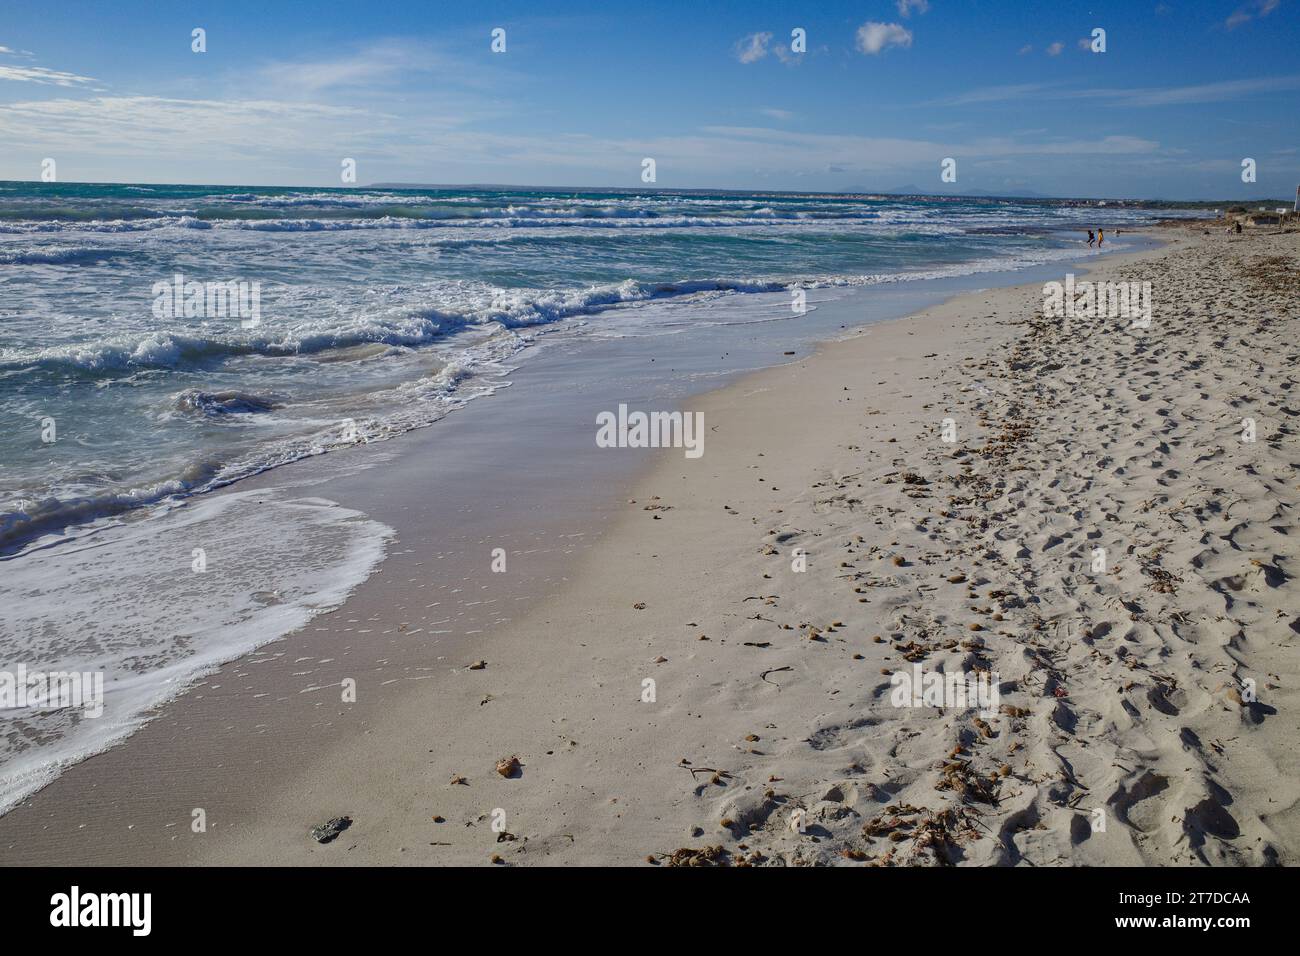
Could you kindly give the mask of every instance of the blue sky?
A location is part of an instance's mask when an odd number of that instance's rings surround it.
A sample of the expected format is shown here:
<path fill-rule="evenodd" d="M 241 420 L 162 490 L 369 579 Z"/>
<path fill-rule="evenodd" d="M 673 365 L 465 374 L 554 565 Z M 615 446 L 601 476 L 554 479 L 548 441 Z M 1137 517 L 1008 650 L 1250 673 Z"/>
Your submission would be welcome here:
<path fill-rule="evenodd" d="M 384 2 L 60 3 L 8 3 L 0 25 L 0 179 L 37 179 L 43 158 L 55 158 L 60 181 L 339 185 L 342 158 L 357 160 L 357 182 L 496 183 L 641 187 L 642 158 L 656 159 L 657 186 L 750 189 L 979 191 L 1054 195 L 1240 199 L 1291 196 L 1300 180 L 1300 4 L 1293 0 L 1050 2 L 1031 0 L 909 0 L 790 2 Z M 1105 30 L 1105 53 L 1083 48 L 1096 27 Z M 941 161 L 957 160 L 957 183 L 940 182 Z M 207 52 L 191 52 L 192 29 L 206 30 Z M 1256 161 L 1257 183 L 1241 182 L 1242 159 Z M 505 29 L 505 53 L 490 50 L 492 29 Z M 806 53 L 791 51 L 791 31 L 806 31 Z"/>

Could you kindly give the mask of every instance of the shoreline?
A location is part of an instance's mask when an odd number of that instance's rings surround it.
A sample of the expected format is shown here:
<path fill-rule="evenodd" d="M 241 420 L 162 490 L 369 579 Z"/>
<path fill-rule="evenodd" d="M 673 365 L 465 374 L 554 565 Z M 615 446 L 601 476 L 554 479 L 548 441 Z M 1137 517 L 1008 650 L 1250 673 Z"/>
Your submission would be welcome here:
<path fill-rule="evenodd" d="M 127 637 L 156 672 L 169 658 L 167 687 L 131 670 L 110 682 L 106 704 L 112 720 L 82 725 L 87 732 L 22 756 L 23 740 L 9 737 L 21 778 L 7 778 L 0 808 L 20 804 L 25 790 L 49 782 L 51 756 L 73 765 L 138 731 L 148 714 L 206 683 L 224 694 L 227 686 L 204 680 L 213 667 L 252 659 L 260 671 L 273 671 L 283 654 L 254 652 L 293 633 L 292 618 L 309 623 L 370 577 L 378 565 L 358 544 L 385 552 L 396 527 L 410 527 L 421 539 L 457 528 L 466 542 L 475 533 L 509 534 L 512 525 L 556 538 L 564 528 L 536 517 L 553 504 L 585 531 L 563 536 L 578 542 L 602 521 L 588 521 L 589 495 L 623 480 L 651 452 L 589 456 L 589 434 L 576 423 L 635 394 L 656 408 L 800 353 L 864 320 L 900 316 L 985 280 L 1001 283 L 1052 268 L 1056 256 L 1027 270 L 1002 263 L 993 271 L 844 287 L 815 288 L 806 315 L 791 316 L 785 292 L 723 298 L 656 315 L 666 304 L 646 303 L 627 311 L 613 310 L 592 334 L 547 334 L 509 376 L 519 388 L 500 393 L 489 406 L 471 401 L 435 430 L 416 429 L 406 441 L 369 443 L 286 463 L 207 493 L 181 499 L 158 513 L 77 532 L 67 542 L 42 545 L 39 560 L 13 557 L 19 601 L 10 623 L 42 649 L 48 633 L 81 632 L 91 648 L 122 643 L 109 622 L 124 613 L 139 623 Z M 315 641 L 300 644 L 291 660 L 306 664 L 239 693 L 244 698 L 274 696 L 317 675 L 312 662 L 333 663 L 347 634 L 373 635 L 375 628 L 325 624 Z M 471 575 L 481 568 L 461 555 L 437 553 L 443 592 L 456 574 Z M 419 606 L 399 625 L 411 634 L 455 634 Z M 428 573 L 421 561 L 403 561 L 386 588 L 403 605 L 401 582 Z M 106 595 L 114 602 L 123 591 L 147 595 L 106 614 L 95 605 Z M 424 674 L 438 661 L 403 648 L 396 650 Z M 510 477 L 521 461 L 543 472 L 538 478 Z M 401 481 L 375 475 L 390 462 L 400 462 Z M 197 553 L 205 563 L 205 577 L 184 573 Z M 269 712 L 250 731 L 276 726 L 282 716 Z M 339 543 L 351 538 L 354 558 L 340 562 Z M 40 738 L 52 726 L 45 718 L 25 731 Z M 441 499 L 437 504 L 420 499 L 421 486 Z M 104 671 L 122 674 L 116 661 L 103 662 Z M 376 651 L 371 670 L 390 664 Z M 267 541 L 254 550 L 243 543 L 261 536 Z M 381 512 L 388 523 L 357 520 Z M 592 491 L 573 498 L 571 489 L 584 484 Z M 76 589 L 46 582 L 76 579 Z M 326 575 L 331 587 L 311 586 Z"/>
<path fill-rule="evenodd" d="M 478 655 L 469 636 L 502 624 L 500 618 L 467 615 L 463 605 L 454 621 L 402 593 L 437 560 L 466 553 L 475 539 L 508 544 L 517 537 L 510 523 L 518 514 L 499 520 L 483 504 L 517 491 L 518 479 L 504 475 L 497 488 L 478 488 L 410 525 L 413 490 L 427 480 L 443 494 L 456 494 L 468 477 L 477 485 L 496 472 L 492 445 L 476 441 L 476 434 L 518 428 L 519 409 L 496 401 L 474 404 L 475 415 L 454 415 L 408 435 L 410 444 L 384 442 L 352 449 L 353 454 L 300 460 L 201 497 L 204 502 L 262 493 L 319 494 L 396 532 L 381 562 L 340 606 L 295 631 L 230 661 L 154 710 L 157 716 L 112 747 L 79 761 L 0 817 L 0 845 L 20 854 L 21 843 L 7 844 L 3 834 L 31 832 L 26 816 L 49 803 L 56 817 L 73 812 L 84 789 L 94 790 L 105 835 L 95 858 L 102 863 L 132 862 L 152 840 L 114 849 L 106 834 L 134 834 L 136 817 L 161 818 L 170 831 L 185 830 L 186 820 L 173 795 L 159 795 L 141 786 L 144 779 L 175 776 L 177 764 L 191 764 L 185 777 L 210 778 L 212 769 L 234 761 L 307 774 L 310 761 L 285 759 L 285 747 L 265 738 L 269 727 L 309 752 L 318 736 L 335 745 L 358 732 L 367 733 L 389 702 L 367 694 L 323 717 L 303 708 L 293 697 L 315 698 L 313 711 L 326 712 L 325 691 L 349 678 L 363 685 L 390 670 L 399 682 L 434 680 L 457 656 Z M 557 560 L 571 572 L 575 555 L 601 529 L 611 525 L 627 492 L 602 487 L 610 483 L 634 487 L 638 474 L 654 467 L 653 450 L 585 460 L 602 468 L 599 479 L 573 491 L 566 484 L 585 481 L 586 468 L 571 469 L 564 480 L 539 489 L 536 497 L 564 518 L 551 523 L 541 514 L 531 517 L 508 575 L 480 575 L 501 603 L 526 603 L 565 583 L 565 573 L 551 573 Z M 590 437 L 585 415 L 558 391 L 582 374 L 563 361 L 520 366 L 523 375 L 553 366 L 550 375 L 522 386 L 546 397 L 534 405 L 568 404 L 529 430 L 552 438 L 571 431 L 563 456 L 584 457 Z M 207 809 L 212 788 L 221 787 L 222 806 L 216 817 L 228 819 L 256 814 L 258 803 L 209 779 L 194 786 L 187 804 Z M 194 767 L 185 735 L 190 726 L 225 726 L 224 740 L 205 742 L 203 759 Z M 847 328 L 833 321 L 814 332 L 790 326 L 799 354 L 824 346 L 833 331 Z M 451 644 L 445 656 L 427 647 L 398 648 L 390 635 L 398 628 Z M 427 473 L 428 460 L 454 437 L 459 459 L 433 481 Z M 415 587 L 455 595 L 454 574 L 465 573 L 463 557 L 454 571 Z M 404 543 L 408 536 L 420 543 L 436 534 L 439 547 L 415 560 L 394 560 L 415 551 Z M 257 721 L 243 711 L 269 698 L 294 712 L 287 715 L 263 707 Z M 670 392 L 643 382 L 643 400 L 675 402 Z M 374 649 L 363 645 L 377 631 L 389 636 L 390 646 Z M 394 607 L 402 609 L 401 621 L 375 626 Z M 160 848 L 165 861 L 186 860 L 189 850 L 173 857 L 169 846 Z M 575 361 L 588 361 L 591 342 L 575 349 Z M 273 779 L 262 779 L 261 787 L 293 793 Z M 623 376 L 635 376 L 635 353 L 622 367 Z M 717 377 L 724 374 L 716 355 L 707 364 Z M 546 452 L 535 445 L 522 450 L 526 459 Z M 746 361 L 723 357 L 747 376 Z M 905 283 L 895 287 L 902 296 L 917 291 Z M 581 531 L 565 523 L 582 514 Z M 637 385 L 620 379 L 619 394 Z M 604 503 L 588 516 L 594 496 Z M 450 534 L 462 542 L 459 548 L 443 539 Z M 446 526 L 447 511 L 462 515 Z M 758 350 L 780 355 L 769 343 Z M 1016 273 L 990 273 L 994 280 Z M 904 304 L 901 319 L 914 314 Z M 812 311 L 803 320 L 822 318 Z"/>
<path fill-rule="evenodd" d="M 855 418 L 862 403 L 888 406 L 887 418 L 919 417 L 924 350 L 972 359 L 1010 341 L 1008 329 L 969 313 L 988 308 L 997 315 L 1008 297 L 1027 294 L 1024 286 L 965 295 L 906 319 L 871 324 L 795 363 L 768 368 L 688 402 L 722 433 L 711 433 L 701 469 L 689 473 L 681 459 L 659 461 L 630 496 L 639 504 L 617 507 L 608 531 L 579 558 L 571 580 L 551 579 L 539 568 L 526 588 L 565 588 L 487 638 L 475 655 L 488 661 L 481 672 L 455 667 L 435 683 L 451 699 L 430 701 L 424 691 L 406 694 L 355 720 L 338 745 L 318 755 L 292 780 L 275 758 L 286 742 L 251 742 L 228 731 L 223 758 L 253 776 L 243 789 L 258 791 L 214 818 L 206 839 L 189 833 L 184 806 L 203 807 L 203 789 L 155 801 L 153 807 L 110 807 L 97 859 L 136 862 L 487 862 L 493 853 L 524 862 L 628 862 L 690 844 L 722 844 L 738 826 L 755 833 L 779 808 L 757 795 L 764 781 L 732 772 L 721 757 L 760 750 L 765 728 L 747 715 L 773 704 L 729 683 L 727 676 L 773 648 L 745 648 L 738 632 L 766 627 L 735 608 L 718 606 L 714 595 L 758 589 L 751 565 L 762 543 L 754 539 L 754 524 L 780 521 L 767 502 L 785 502 L 782 513 L 813 501 L 813 514 L 834 513 L 838 495 L 818 513 L 818 481 L 849 487 L 826 458 L 856 456 L 825 445 L 864 427 Z M 92 758 L 0 821 L 0 842 L 9 858 L 49 859 L 59 845 L 19 846 L 17 817 L 30 815 L 25 833 L 39 833 L 41 813 L 55 820 L 72 811 L 73 773 L 93 781 L 95 761 L 127 766 L 126 745 Z M 860 633 L 846 643 L 812 608 L 826 599 L 824 589 L 794 599 L 820 633 L 790 654 L 812 647 L 839 655 L 819 662 L 836 695 L 849 694 L 867 671 L 842 659 L 849 646 L 866 655 Z M 107 829 L 135 815 L 143 825 L 171 827 L 183 842 L 127 838 L 111 845 Z M 305 838 L 305 828 L 342 813 L 354 816 L 354 827 L 332 846 L 318 847 Z M 733 826 L 692 840 L 681 821 L 706 818 L 700 807 L 720 801 Z M 334 615 L 353 615 L 358 623 L 384 614 L 384 601 L 402 597 L 391 587 L 362 603 L 350 598 Z M 792 747 L 843 738 L 844 730 L 794 740 L 796 715 L 782 702 L 776 734 Z M 693 790 L 694 774 L 676 762 L 683 757 L 734 775 Z M 801 676 L 801 687 L 757 690 L 818 707 L 813 681 Z M 485 819 L 498 806 L 519 839 L 498 844 Z M 496 779 L 492 764 L 515 752 L 525 764 L 519 780 Z M 727 433 L 773 442 L 761 464 Z M 220 706 L 189 706 L 184 721 L 225 719 Z M 151 733 L 166 760 L 165 742 L 182 747 L 188 728 Z M 707 710 L 710 741 L 689 743 L 689 729 Z M 640 704 L 641 682 L 655 679 L 660 710 Z M 817 759 L 796 761 L 808 787 L 817 788 Z M 628 591 L 633 583 L 670 597 L 642 601 Z M 1128 264 L 1121 253 L 1090 264 L 1110 271 Z M 910 373 L 889 395 L 862 391 Z M 772 593 L 794 592 L 809 580 L 788 576 Z M 829 374 L 849 383 L 847 396 L 818 381 Z M 722 696 L 700 695 L 706 668 Z M 601 618 L 564 606 L 568 600 L 600 608 Z M 833 420 L 806 427 L 809 406 Z M 840 746 L 811 747 L 815 755 L 839 757 Z M 964 316 L 966 338 L 944 341 Z M 710 638 L 682 644 L 683 627 Z M 248 672 L 268 656 L 227 666 Z M 469 783 L 452 787 L 443 780 L 460 773 Z M 761 607 L 772 607 L 771 595 L 755 593 Z M 603 634 L 606 620 L 618 631 L 612 641 Z M 657 494 L 661 504 L 648 514 L 645 503 Z M 296 742 L 311 747 L 310 725 Z M 844 621 L 860 609 L 848 605 L 840 612 Z M 99 800 L 110 780 L 93 783 Z M 1158 259 L 1170 248 L 1135 256 Z M 478 516 L 462 529 L 473 535 Z M 577 487 L 574 501 L 592 493 Z M 434 814 L 452 823 L 428 823 Z"/>

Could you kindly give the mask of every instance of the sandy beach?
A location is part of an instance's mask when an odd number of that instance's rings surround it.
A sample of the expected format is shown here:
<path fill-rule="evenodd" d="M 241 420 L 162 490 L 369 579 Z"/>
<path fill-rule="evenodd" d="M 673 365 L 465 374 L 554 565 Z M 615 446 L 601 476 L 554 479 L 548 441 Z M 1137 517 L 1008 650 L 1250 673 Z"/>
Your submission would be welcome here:
<path fill-rule="evenodd" d="M 410 667 L 356 669 L 368 631 L 412 638 L 436 617 L 403 569 L 437 563 L 448 532 L 379 513 L 400 535 L 382 573 L 315 625 L 355 621 L 341 665 L 313 673 L 315 717 L 267 726 L 257 715 L 256 698 L 283 696 L 313 629 L 221 671 L 122 746 L 80 764 L 0 820 L 4 862 L 339 864 L 1256 865 L 1295 863 L 1300 850 L 1300 783 L 1293 744 L 1297 668 L 1295 395 L 1298 233 L 1236 236 L 1184 227 L 1162 230 L 1163 249 L 1104 259 L 1077 281 L 1150 283 L 1150 326 L 1121 317 L 1045 316 L 1043 283 L 969 293 L 907 318 L 850 329 L 812 354 L 682 402 L 706 424 L 703 456 L 659 448 L 612 486 L 557 478 L 592 517 L 583 530 L 543 513 L 527 528 L 496 529 L 473 513 L 451 535 L 482 552 L 482 578 L 460 583 L 527 606 L 519 617 L 491 608 L 452 625 L 465 638 L 434 660 L 413 650 Z M 962 675 L 996 689 L 991 706 L 930 706 L 919 692 L 900 706 L 897 675 Z M 332 843 L 316 843 L 309 828 L 341 816 L 351 823 Z M 492 576 L 489 555 L 499 543 L 521 571 Z M 396 673 L 408 683 L 401 694 L 368 693 Z M 358 679 L 357 701 L 338 703 L 340 681 Z M 398 488 L 410 453 L 383 467 Z M 194 833 L 190 817 L 201 806 L 210 826 Z"/>

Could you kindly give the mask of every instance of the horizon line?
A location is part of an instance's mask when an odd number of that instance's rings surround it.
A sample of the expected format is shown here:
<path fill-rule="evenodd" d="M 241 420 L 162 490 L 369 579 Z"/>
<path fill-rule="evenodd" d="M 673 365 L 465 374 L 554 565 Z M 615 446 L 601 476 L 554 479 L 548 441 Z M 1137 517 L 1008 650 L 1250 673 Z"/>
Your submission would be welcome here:
<path fill-rule="evenodd" d="M 195 187 L 355 191 L 361 189 L 400 190 L 433 189 L 504 190 L 570 192 L 647 193 L 684 194 L 690 193 L 750 195 L 868 197 L 879 196 L 902 198 L 989 200 L 994 199 L 1091 203 L 1106 202 L 1135 204 L 1150 203 L 1183 203 L 1203 205 L 1229 205 L 1247 203 L 1284 203 L 1292 200 L 1278 197 L 1196 199 L 1162 197 L 1128 198 L 1112 196 L 1073 196 L 984 192 L 978 193 L 934 193 L 887 190 L 831 190 L 747 189 L 732 187 L 671 187 L 648 184 L 639 187 L 590 185 L 545 185 L 510 183 L 430 183 L 391 181 L 344 185 L 286 184 L 262 185 L 247 183 L 148 182 L 61 180 L 54 182 L 26 179 L 0 179 L 0 183 L 17 183 L 55 187 L 77 185 L 102 186 L 186 186 Z"/>

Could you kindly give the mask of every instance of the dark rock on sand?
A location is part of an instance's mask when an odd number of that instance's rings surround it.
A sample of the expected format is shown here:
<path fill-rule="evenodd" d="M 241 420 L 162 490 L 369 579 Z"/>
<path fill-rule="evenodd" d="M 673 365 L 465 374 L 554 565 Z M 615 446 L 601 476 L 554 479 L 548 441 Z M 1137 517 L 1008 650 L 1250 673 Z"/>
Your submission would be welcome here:
<path fill-rule="evenodd" d="M 313 839 L 322 844 L 326 844 L 334 840 L 337 836 L 350 827 L 352 822 L 349 817 L 336 817 L 321 825 L 313 827 L 310 832 Z"/>

